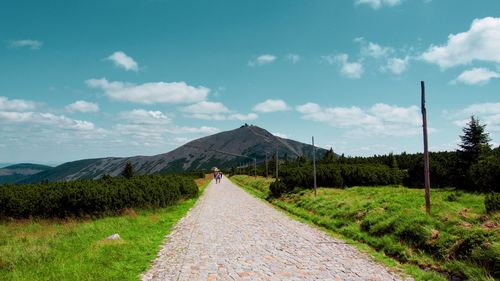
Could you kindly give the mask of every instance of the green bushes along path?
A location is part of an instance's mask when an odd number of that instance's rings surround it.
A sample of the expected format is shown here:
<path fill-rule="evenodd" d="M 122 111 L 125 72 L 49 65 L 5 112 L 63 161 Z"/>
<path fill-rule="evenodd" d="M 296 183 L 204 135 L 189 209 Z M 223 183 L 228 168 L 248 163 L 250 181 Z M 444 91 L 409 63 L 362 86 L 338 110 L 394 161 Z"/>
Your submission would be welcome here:
<path fill-rule="evenodd" d="M 129 179 L 121 177 L 107 177 L 97 180 L 80 180 L 65 182 L 56 182 L 21 185 L 0 185 L 0 217 L 26 218 L 31 217 L 37 217 L 50 218 L 99 216 L 115 214 L 126 208 L 156 208 L 170 206 L 182 198 L 191 198 L 197 195 L 198 189 L 192 177 L 171 175 L 150 175 L 146 176 L 133 177 Z"/>

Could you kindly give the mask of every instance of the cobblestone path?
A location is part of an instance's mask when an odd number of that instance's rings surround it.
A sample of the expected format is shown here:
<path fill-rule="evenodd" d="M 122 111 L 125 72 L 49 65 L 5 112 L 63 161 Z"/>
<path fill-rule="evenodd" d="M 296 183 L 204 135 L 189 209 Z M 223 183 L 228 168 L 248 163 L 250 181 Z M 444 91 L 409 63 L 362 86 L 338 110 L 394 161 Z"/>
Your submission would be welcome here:
<path fill-rule="evenodd" d="M 352 247 L 314 228 L 294 220 L 262 201 L 253 197 L 224 178 L 220 184 L 211 183 L 193 208 L 176 226 L 167 238 L 151 268 L 142 276 L 142 280 L 322 280 L 400 280 L 400 278 Z"/>

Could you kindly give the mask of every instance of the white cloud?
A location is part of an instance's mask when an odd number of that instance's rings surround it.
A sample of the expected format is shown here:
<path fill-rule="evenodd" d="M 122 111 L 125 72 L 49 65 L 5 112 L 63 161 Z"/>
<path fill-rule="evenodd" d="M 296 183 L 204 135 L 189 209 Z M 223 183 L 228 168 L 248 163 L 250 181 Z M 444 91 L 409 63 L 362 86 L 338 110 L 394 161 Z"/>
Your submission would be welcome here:
<path fill-rule="evenodd" d="M 404 72 L 407 68 L 409 62 L 409 58 L 408 56 L 404 58 L 389 58 L 387 61 L 387 65 L 381 69 L 386 70 L 387 70 L 393 73 L 394 74 L 399 75 Z"/>
<path fill-rule="evenodd" d="M 443 69 L 455 66 L 469 64 L 474 61 L 480 61 L 500 63 L 500 18 L 487 17 L 480 19 L 475 19 L 472 23 L 468 31 L 456 34 L 450 34 L 448 37 L 448 42 L 444 45 L 437 46 L 431 45 L 426 52 L 421 55 L 421 58 L 427 62 L 437 64 Z"/>
<path fill-rule="evenodd" d="M 201 101 L 201 102 L 194 104 L 181 108 L 181 111 L 189 113 L 198 114 L 216 114 L 227 113 L 231 111 L 223 104 L 219 102 Z"/>
<path fill-rule="evenodd" d="M 378 9 L 382 7 L 383 6 L 387 6 L 391 7 L 399 5 L 403 1 L 399 0 L 355 0 L 355 4 L 357 5 L 364 4 L 371 6 L 374 9 Z"/>
<path fill-rule="evenodd" d="M 0 111 L 0 122 L 2 121 L 6 123 L 13 124 L 27 123 L 32 124 L 51 125 L 62 129 L 83 130 L 91 130 L 95 128 L 94 124 L 88 121 L 72 119 L 67 117 L 63 115 L 55 115 L 51 113 L 25 112 L 4 111 Z"/>
<path fill-rule="evenodd" d="M 469 115 L 476 114 L 486 114 L 491 115 L 500 114 L 500 103 L 482 103 L 480 104 L 473 104 L 467 107 L 463 110 L 463 112 Z"/>
<path fill-rule="evenodd" d="M 277 58 L 276 56 L 269 54 L 265 54 L 258 56 L 256 59 L 252 60 L 251 59 L 248 63 L 249 66 L 260 66 L 273 63 Z"/>
<path fill-rule="evenodd" d="M 258 104 L 254 106 L 253 111 L 259 112 L 262 113 L 268 113 L 272 112 L 285 111 L 289 110 L 289 106 L 287 105 L 285 101 L 282 100 L 268 99 L 267 100 Z"/>
<path fill-rule="evenodd" d="M 36 40 L 26 39 L 22 39 L 24 40 L 12 40 L 9 42 L 9 46 L 13 48 L 18 48 L 25 47 L 30 48 L 33 50 L 37 50 L 41 48 L 43 44 L 43 42 Z"/>
<path fill-rule="evenodd" d="M 288 137 L 287 135 L 282 133 L 276 132 L 275 132 L 271 134 L 273 134 L 273 135 L 278 137 L 287 139 Z"/>
<path fill-rule="evenodd" d="M 322 57 L 323 60 L 330 64 L 336 63 L 340 65 L 340 73 L 346 77 L 353 79 L 358 79 L 362 77 L 364 70 L 362 63 L 360 61 L 356 62 L 350 62 L 348 61 L 349 57 L 347 54 L 340 54 L 333 56 L 331 55 Z"/>
<path fill-rule="evenodd" d="M 500 132 L 500 103 L 482 103 L 478 104 L 473 104 L 459 111 L 455 116 L 457 118 L 452 122 L 456 125 L 460 127 L 464 127 L 470 120 L 470 116 L 474 115 L 479 118 L 482 123 L 487 124 L 486 131 Z"/>
<path fill-rule="evenodd" d="M 174 82 L 170 83 L 162 82 L 153 82 L 141 84 L 139 85 L 117 81 L 109 81 L 104 78 L 99 79 L 90 79 L 85 82 L 89 87 L 103 90 L 105 94 L 113 100 L 122 101 L 126 101 L 136 103 L 148 104 L 163 103 L 171 104 L 194 103 L 205 100 L 210 90 L 204 87 L 195 87 L 188 85 L 184 82 Z"/>
<path fill-rule="evenodd" d="M 228 116 L 228 119 L 231 120 L 245 121 L 254 120 L 258 118 L 258 115 L 254 113 L 245 114 L 241 114 L 235 113 L 237 114 L 232 114 Z"/>
<path fill-rule="evenodd" d="M 451 81 L 451 84 L 461 83 L 469 85 L 485 84 L 489 82 L 490 79 L 496 78 L 500 78 L 500 73 L 493 71 L 490 70 L 486 68 L 472 68 L 474 69 L 467 70 L 463 72 L 455 79 Z"/>
<path fill-rule="evenodd" d="M 303 114 L 307 114 L 316 113 L 320 111 L 321 111 L 321 107 L 318 104 L 309 102 L 309 103 L 304 104 L 296 107 L 296 110 L 301 113 Z"/>
<path fill-rule="evenodd" d="M 116 51 L 118 52 L 115 52 L 106 59 L 111 61 L 118 67 L 128 71 L 128 70 L 137 71 L 139 70 L 137 62 L 131 57 L 129 56 L 125 53 L 121 51 Z"/>
<path fill-rule="evenodd" d="M 410 56 L 406 55 L 402 58 L 396 57 L 396 54 L 401 52 L 403 50 L 396 50 L 395 48 L 387 46 L 383 46 L 373 42 L 369 42 L 363 37 L 358 37 L 353 40 L 361 45 L 361 49 L 360 53 L 363 58 L 372 58 L 378 60 L 384 60 L 386 63 L 380 66 L 380 70 L 386 72 L 390 72 L 394 74 L 399 75 L 404 72 L 407 68 L 410 60 Z M 343 56 L 340 61 L 347 61 L 347 56 L 344 60 Z"/>
<path fill-rule="evenodd" d="M 286 59 L 293 64 L 294 64 L 298 63 L 301 59 L 300 55 L 296 54 L 293 54 L 291 53 L 287 55 Z"/>
<path fill-rule="evenodd" d="M 13 99 L 9 99 L 9 98 L 4 96 L 0 96 L 0 110 L 13 111 L 21 111 L 32 110 L 36 107 L 36 103 L 31 101 L 25 100 Z"/>
<path fill-rule="evenodd" d="M 219 121 L 228 120 L 240 120 L 238 121 L 252 120 L 257 119 L 258 115 L 254 113 L 244 114 L 236 113 L 228 108 L 223 104 L 219 102 L 202 101 L 201 102 L 184 107 L 179 109 L 183 112 L 188 113 L 187 117 L 205 120 L 215 120 Z"/>
<path fill-rule="evenodd" d="M 88 101 L 79 100 L 67 106 L 66 105 L 66 110 L 68 110 L 70 112 L 85 112 L 83 113 L 92 112 L 97 112 L 99 111 L 99 107 L 97 103 L 87 102 Z"/>
<path fill-rule="evenodd" d="M 411 136 L 419 133 L 419 108 L 416 106 L 405 107 L 393 106 L 381 103 L 376 104 L 365 110 L 355 106 L 347 107 L 328 107 L 324 108 L 317 104 L 313 103 L 307 103 L 296 107 L 296 110 L 302 114 L 302 118 L 308 120 L 325 123 L 334 127 L 355 129 L 351 132 L 355 135 L 374 135 L 397 136 Z"/>
<path fill-rule="evenodd" d="M 177 134 L 189 133 L 208 134 L 214 134 L 219 132 L 220 130 L 217 128 L 205 126 L 201 126 L 203 127 L 176 127 L 172 129 L 169 129 L 169 132 Z"/>
<path fill-rule="evenodd" d="M 367 42 L 369 43 L 361 48 L 361 53 L 366 56 L 369 56 L 375 58 L 382 58 L 387 56 L 394 52 L 394 49 L 391 47 L 385 47 L 373 42 Z"/>
<path fill-rule="evenodd" d="M 149 125 L 156 124 L 166 124 L 171 123 L 172 120 L 165 114 L 160 111 L 150 111 L 142 109 L 136 109 L 120 113 L 120 116 L 124 119 L 128 120 L 130 123 L 137 124 Z"/>

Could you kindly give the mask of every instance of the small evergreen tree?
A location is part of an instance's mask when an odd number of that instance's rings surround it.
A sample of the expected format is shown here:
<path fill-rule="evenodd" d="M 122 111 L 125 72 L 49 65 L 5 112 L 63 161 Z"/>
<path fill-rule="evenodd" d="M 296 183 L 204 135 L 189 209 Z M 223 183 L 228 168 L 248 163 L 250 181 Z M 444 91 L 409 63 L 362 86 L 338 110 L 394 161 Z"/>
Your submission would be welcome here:
<path fill-rule="evenodd" d="M 397 169 L 398 167 L 398 163 L 396 158 L 392 152 L 389 154 L 388 165 L 390 168 L 394 168 Z"/>
<path fill-rule="evenodd" d="M 283 157 L 284 163 L 288 163 L 289 161 L 288 153 L 286 151 Z"/>
<path fill-rule="evenodd" d="M 486 124 L 480 124 L 479 119 L 474 116 L 471 116 L 471 119 L 463 129 L 464 135 L 460 136 L 462 142 L 460 146 L 465 162 L 469 165 L 476 163 L 483 152 L 491 150 L 490 149 L 489 141 L 491 140 L 488 133 L 485 130 Z"/>
<path fill-rule="evenodd" d="M 127 162 L 124 169 L 121 174 L 124 177 L 128 179 L 132 178 L 134 174 L 133 167 L 131 163 L 129 162 Z"/>
<path fill-rule="evenodd" d="M 329 150 L 325 153 L 323 157 L 322 162 L 327 163 L 334 163 L 336 159 L 335 154 L 332 148 L 329 149 L 331 150 Z"/>

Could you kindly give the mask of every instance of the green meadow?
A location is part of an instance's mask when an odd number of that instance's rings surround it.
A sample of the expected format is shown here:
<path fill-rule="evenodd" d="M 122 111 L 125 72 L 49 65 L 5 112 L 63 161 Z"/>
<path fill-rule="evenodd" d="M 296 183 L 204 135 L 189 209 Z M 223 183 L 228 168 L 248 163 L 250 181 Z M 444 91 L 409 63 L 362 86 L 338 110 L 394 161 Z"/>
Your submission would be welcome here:
<path fill-rule="evenodd" d="M 419 280 L 445 280 L 453 276 L 469 280 L 494 280 L 500 277 L 499 267 L 500 263 L 500 242 L 499 213 L 487 214 L 484 205 L 484 195 L 469 193 L 448 189 L 435 189 L 431 191 L 432 215 L 425 214 L 424 190 L 397 186 L 334 188 L 318 188 L 316 197 L 311 189 L 297 190 L 274 200 L 269 197 L 269 184 L 274 180 L 244 176 L 232 176 L 232 180 L 257 197 L 268 200 L 273 204 L 306 221 L 338 235 L 357 244 L 368 245 L 376 257 L 385 256 L 379 259 L 391 265 L 389 258 L 402 265 L 399 266 Z"/>

